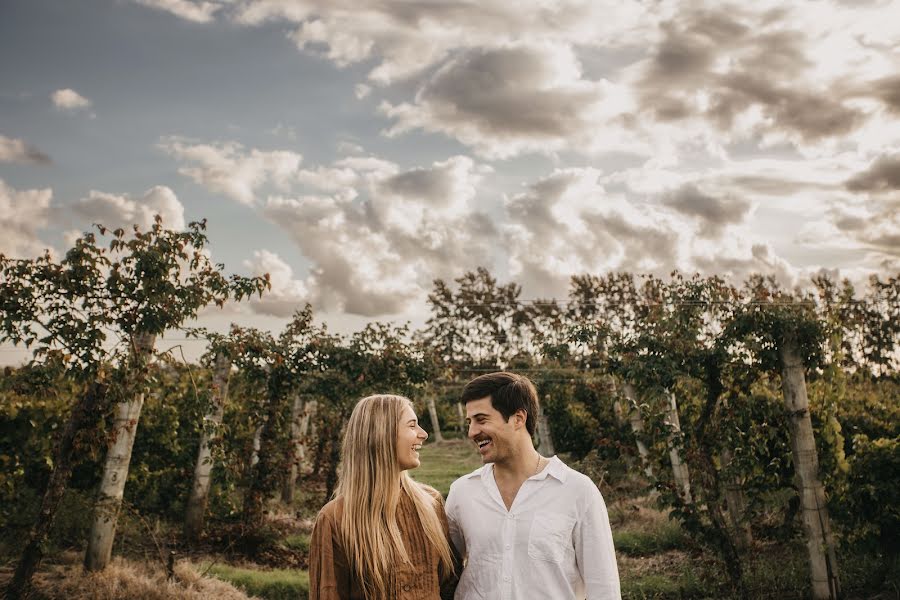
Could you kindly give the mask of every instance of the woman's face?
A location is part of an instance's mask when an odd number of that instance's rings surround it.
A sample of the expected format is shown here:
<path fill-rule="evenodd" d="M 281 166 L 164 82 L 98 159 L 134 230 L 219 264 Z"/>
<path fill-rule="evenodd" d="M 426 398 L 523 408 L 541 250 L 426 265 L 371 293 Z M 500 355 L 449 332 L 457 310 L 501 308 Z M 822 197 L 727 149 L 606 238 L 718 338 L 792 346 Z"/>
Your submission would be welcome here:
<path fill-rule="evenodd" d="M 398 431 L 397 447 L 396 449 L 400 470 L 414 469 L 420 465 L 419 450 L 429 435 L 419 426 L 417 417 L 411 406 L 407 405 L 401 415 Z"/>

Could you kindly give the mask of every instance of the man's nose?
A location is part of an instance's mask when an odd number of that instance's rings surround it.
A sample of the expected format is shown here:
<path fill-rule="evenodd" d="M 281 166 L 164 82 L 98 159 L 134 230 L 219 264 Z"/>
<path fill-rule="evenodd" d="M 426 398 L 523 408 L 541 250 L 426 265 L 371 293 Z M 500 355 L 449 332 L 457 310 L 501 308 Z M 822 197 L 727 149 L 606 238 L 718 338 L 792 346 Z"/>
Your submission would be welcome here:
<path fill-rule="evenodd" d="M 467 434 L 470 439 L 474 438 L 478 433 L 479 431 L 475 423 L 470 423 L 468 427 L 468 432 Z"/>

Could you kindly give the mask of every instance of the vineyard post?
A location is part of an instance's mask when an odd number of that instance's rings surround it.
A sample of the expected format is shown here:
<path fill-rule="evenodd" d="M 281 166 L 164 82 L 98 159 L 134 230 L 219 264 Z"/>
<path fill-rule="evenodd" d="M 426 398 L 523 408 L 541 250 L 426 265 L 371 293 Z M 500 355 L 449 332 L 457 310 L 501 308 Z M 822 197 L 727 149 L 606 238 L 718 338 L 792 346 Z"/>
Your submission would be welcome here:
<path fill-rule="evenodd" d="M 316 420 L 318 407 L 318 400 L 313 399 L 306 402 L 304 411 L 300 421 L 300 438 L 299 442 L 300 460 L 300 473 L 307 474 L 313 469 L 312 453 L 311 448 L 317 434 Z"/>
<path fill-rule="evenodd" d="M 429 387 L 425 393 L 425 399 L 432 425 L 433 433 L 435 442 L 443 442 L 444 440 L 440 427 L 435 401 L 435 393 L 433 387 Z"/>
<path fill-rule="evenodd" d="M 669 430 L 667 442 L 669 450 L 669 456 L 675 481 L 685 503 L 689 505 L 692 501 L 690 479 L 688 465 L 682 461 L 680 450 L 680 444 L 681 430 L 676 397 L 673 391 L 667 391 L 668 401 L 666 424 Z"/>
<path fill-rule="evenodd" d="M 649 451 L 643 438 L 644 425 L 637 399 L 637 395 L 632 384 L 627 381 L 623 383 L 622 389 L 630 408 L 628 415 L 628 420 L 636 441 L 636 445 L 645 473 L 648 477 L 653 477 L 653 471 L 649 457 Z"/>
<path fill-rule="evenodd" d="M 784 336 L 780 348 L 783 394 L 790 424 L 793 461 L 800 495 L 802 520 L 807 538 L 807 547 L 809 558 L 813 600 L 832 600 L 839 597 L 840 591 L 834 540 L 831 530 L 824 489 L 818 471 L 818 458 L 810 415 L 805 376 L 805 369 L 796 338 L 789 334 Z"/>
<path fill-rule="evenodd" d="M 537 404 L 537 411 L 536 426 L 539 442 L 538 448 L 542 455 L 547 456 L 552 456 L 556 453 L 547 417 L 544 411 L 541 402 Z"/>
<path fill-rule="evenodd" d="M 753 538 L 750 526 L 746 521 L 746 497 L 739 479 L 732 477 L 725 482 L 724 489 L 726 504 L 726 518 L 738 545 L 743 549 L 750 548 Z M 733 455 L 730 449 L 726 448 L 721 452 L 720 460 L 723 470 L 732 464 Z"/>
<path fill-rule="evenodd" d="M 107 452 L 100 485 L 94 507 L 94 516 L 84 560 L 84 568 L 89 571 L 103 570 L 110 561 L 117 521 L 123 498 L 133 447 L 141 412 L 146 394 L 142 388 L 132 397 L 118 402 L 113 427 L 113 438 Z M 134 335 L 132 342 L 133 366 L 131 370 L 136 373 L 146 369 L 153 352 L 156 335 L 142 332 Z"/>
<path fill-rule="evenodd" d="M 232 363 L 230 356 L 225 352 L 216 352 L 213 368 L 212 394 L 207 412 L 203 419 L 203 426 L 191 491 L 185 514 L 184 533 L 186 540 L 196 541 L 202 533 L 211 479 L 210 475 L 214 464 L 211 446 L 218 437 L 223 418 L 225 405 L 227 401 L 229 380 Z"/>
<path fill-rule="evenodd" d="M 286 473 L 282 493 L 282 501 L 287 504 L 293 503 L 297 478 L 299 474 L 299 467 L 304 458 L 305 450 L 303 444 L 304 430 L 304 421 L 308 426 L 308 414 L 304 397 L 299 392 L 295 392 L 292 403 L 290 422 L 290 446 L 289 450 L 290 460 L 290 465 Z"/>

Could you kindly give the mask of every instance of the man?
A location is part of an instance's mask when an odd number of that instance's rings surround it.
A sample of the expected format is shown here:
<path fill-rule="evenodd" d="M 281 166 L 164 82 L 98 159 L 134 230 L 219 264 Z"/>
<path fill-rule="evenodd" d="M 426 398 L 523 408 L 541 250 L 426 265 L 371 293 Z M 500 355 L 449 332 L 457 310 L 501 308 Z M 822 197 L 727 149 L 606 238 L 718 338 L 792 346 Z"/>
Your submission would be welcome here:
<path fill-rule="evenodd" d="M 469 438 L 476 444 L 484 466 L 454 482 L 447 497 L 446 506 L 451 539 L 459 554 L 467 559 L 455 596 L 455 600 L 582 600 L 620 600 L 620 586 L 607 510 L 599 490 L 588 477 L 568 467 L 556 457 L 544 458 L 535 449 L 531 438 L 535 430 L 538 402 L 536 390 L 527 378 L 511 373 L 499 372 L 480 376 L 469 382 L 463 392 Z"/>

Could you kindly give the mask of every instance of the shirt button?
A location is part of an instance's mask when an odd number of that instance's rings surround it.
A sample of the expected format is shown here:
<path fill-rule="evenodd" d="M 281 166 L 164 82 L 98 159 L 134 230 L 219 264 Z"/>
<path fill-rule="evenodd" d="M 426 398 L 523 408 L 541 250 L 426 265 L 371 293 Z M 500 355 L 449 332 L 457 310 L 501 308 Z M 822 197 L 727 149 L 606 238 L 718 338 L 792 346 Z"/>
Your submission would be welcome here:
<path fill-rule="evenodd" d="M 511 547 L 511 545 L 510 544 L 506 544 L 505 547 L 506 549 L 510 549 Z"/>
<path fill-rule="evenodd" d="M 508 576 L 504 576 L 504 581 L 510 581 L 510 576 L 506 575 Z"/>
<path fill-rule="evenodd" d="M 514 519 L 514 515 L 512 514 L 508 514 L 507 518 L 510 519 Z"/>
<path fill-rule="evenodd" d="M 409 584 L 404 584 L 403 586 L 403 590 L 407 592 L 409 592 L 411 588 Z"/>

